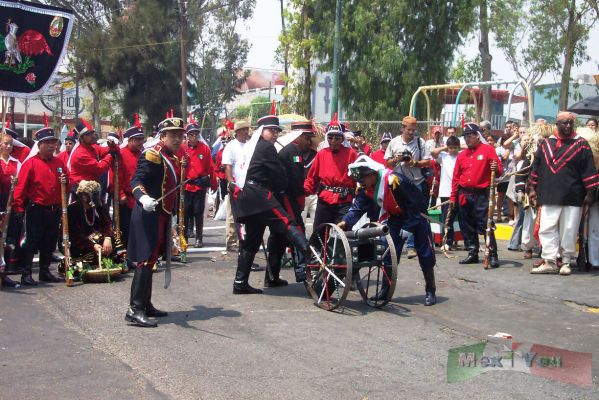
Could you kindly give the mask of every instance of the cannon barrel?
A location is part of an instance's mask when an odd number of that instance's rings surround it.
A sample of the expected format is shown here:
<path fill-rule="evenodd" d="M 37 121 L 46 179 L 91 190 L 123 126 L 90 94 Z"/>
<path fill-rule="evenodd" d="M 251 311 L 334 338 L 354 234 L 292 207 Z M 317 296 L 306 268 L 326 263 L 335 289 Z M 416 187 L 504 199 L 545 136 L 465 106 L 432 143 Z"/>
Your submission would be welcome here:
<path fill-rule="evenodd" d="M 367 228 L 361 228 L 355 231 L 346 231 L 345 234 L 348 239 L 364 239 L 382 236 L 389 234 L 389 227 L 385 225 L 380 226 Z"/>

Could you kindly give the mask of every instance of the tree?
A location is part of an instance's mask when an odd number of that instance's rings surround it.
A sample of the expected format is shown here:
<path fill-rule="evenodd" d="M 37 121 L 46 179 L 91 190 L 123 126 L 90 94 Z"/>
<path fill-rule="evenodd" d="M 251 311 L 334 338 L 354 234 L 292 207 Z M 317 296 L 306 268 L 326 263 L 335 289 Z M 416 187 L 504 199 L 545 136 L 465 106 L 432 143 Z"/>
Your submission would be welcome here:
<path fill-rule="evenodd" d="M 311 30 L 319 28 L 314 23 L 313 17 L 314 13 L 314 0 L 290 0 L 285 15 L 287 22 L 286 30 L 280 35 L 280 46 L 278 50 L 279 55 L 284 54 L 294 71 L 291 75 L 286 73 L 285 79 L 288 84 L 285 90 L 285 96 L 294 111 L 309 118 L 312 114 L 311 106 L 312 80 L 312 63 L 316 44 Z"/>
<path fill-rule="evenodd" d="M 481 0 L 479 6 L 479 16 L 480 36 L 479 49 L 481 60 L 482 81 L 490 81 L 492 76 L 492 58 L 489 47 L 489 29 L 488 6 L 488 2 L 485 0 Z M 486 120 L 491 120 L 491 86 L 482 87 L 483 100 L 482 109 L 482 118 Z"/>
<path fill-rule="evenodd" d="M 271 103 L 268 97 L 264 96 L 258 96 L 251 100 L 250 105 L 240 105 L 234 110 L 234 114 L 235 118 L 247 118 L 251 116 L 251 125 L 253 126 L 257 125 L 257 120 L 261 117 L 270 113 Z"/>
<path fill-rule="evenodd" d="M 474 1 L 467 0 L 448 2 L 437 0 L 429 0 L 417 2 L 400 2 L 380 0 L 343 1 L 343 14 L 341 31 L 340 96 L 342 105 L 352 119 L 397 119 L 399 115 L 408 113 L 412 94 L 420 85 L 446 82 L 455 51 L 470 29 L 468 22 L 473 18 L 472 6 Z M 292 53 L 298 54 L 309 49 L 312 60 L 318 59 L 318 69 L 331 71 L 332 66 L 335 2 L 322 0 L 306 1 L 308 9 L 307 15 L 308 35 L 301 34 L 301 8 L 295 8 L 296 17 L 289 20 L 289 31 L 295 30 L 295 34 L 290 36 Z M 298 82 L 298 92 L 307 85 Z M 424 115 L 424 111 L 420 108 L 419 115 Z"/>
<path fill-rule="evenodd" d="M 179 14 L 179 2 L 175 0 L 157 0 L 129 1 L 126 9 L 119 8 L 122 2 L 117 0 L 53 0 L 55 4 L 79 9 L 78 13 L 85 14 L 87 8 L 98 8 L 121 11 L 109 13 L 109 18 L 99 17 L 98 29 L 89 29 L 82 23 L 82 35 L 74 44 L 73 64 L 79 76 L 91 80 L 98 93 L 120 91 L 121 109 L 124 117 L 130 121 L 135 112 L 145 113 L 148 125 L 156 125 L 170 108 L 177 109 L 181 102 L 180 34 L 179 25 L 182 20 L 186 24 L 182 31 L 188 72 L 184 80 L 188 83 L 187 98 L 202 110 L 230 100 L 236 93 L 236 88 L 245 77 L 241 68 L 245 61 L 249 46 L 235 31 L 236 21 L 250 18 L 256 0 L 199 0 L 187 3 L 183 15 Z"/>

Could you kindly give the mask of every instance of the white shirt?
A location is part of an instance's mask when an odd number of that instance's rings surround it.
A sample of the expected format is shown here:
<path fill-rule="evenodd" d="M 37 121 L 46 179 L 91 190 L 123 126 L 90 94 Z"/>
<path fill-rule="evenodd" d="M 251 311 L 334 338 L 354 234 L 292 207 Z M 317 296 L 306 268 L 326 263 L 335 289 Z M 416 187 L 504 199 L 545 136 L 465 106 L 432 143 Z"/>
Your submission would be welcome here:
<path fill-rule="evenodd" d="M 223 165 L 232 165 L 232 172 L 235 182 L 238 187 L 243 187 L 245 182 L 250 161 L 248 152 L 244 150 L 248 142 L 241 143 L 236 139 L 229 142 L 223 151 L 222 160 Z"/>
<path fill-rule="evenodd" d="M 431 159 L 430 151 L 426 145 L 423 139 L 416 136 L 413 140 L 408 143 L 404 142 L 402 135 L 399 135 L 391 140 L 386 150 L 384 158 L 387 160 L 401 154 L 405 149 L 409 150 L 413 158 L 417 161 Z M 417 185 L 421 183 L 424 179 L 422 175 L 421 168 L 409 166 L 406 162 L 400 162 L 396 168 L 400 170 L 399 172 L 406 176 L 413 183 Z"/>
<path fill-rule="evenodd" d="M 452 180 L 455 166 L 458 155 L 453 156 L 447 152 L 443 151 L 438 155 L 437 161 L 441 167 L 440 174 L 439 197 L 450 197 L 452 188 Z"/>

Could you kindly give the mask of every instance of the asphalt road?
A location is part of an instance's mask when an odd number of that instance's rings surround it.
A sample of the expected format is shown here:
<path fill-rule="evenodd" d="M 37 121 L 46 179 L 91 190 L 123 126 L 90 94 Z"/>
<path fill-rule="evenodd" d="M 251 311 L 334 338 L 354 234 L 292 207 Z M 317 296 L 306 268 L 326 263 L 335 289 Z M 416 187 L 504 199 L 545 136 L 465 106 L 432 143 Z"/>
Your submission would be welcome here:
<path fill-rule="evenodd" d="M 62 284 L 44 284 L 34 288 L 0 291 L 0 399 L 246 399 L 531 399 L 598 399 L 599 395 L 599 313 L 593 313 L 599 305 L 599 273 L 573 275 L 569 277 L 529 275 L 530 263 L 522 261 L 522 253 L 501 251 L 502 266 L 497 270 L 483 271 L 481 266 L 459 266 L 457 260 L 438 255 L 437 284 L 438 305 L 423 307 L 423 280 L 416 261 L 402 258 L 394 301 L 380 311 L 363 305 L 357 293 L 351 292 L 344 310 L 329 313 L 314 306 L 302 285 L 293 283 L 284 288 L 266 289 L 263 295 L 236 296 L 230 293 L 237 255 L 222 255 L 223 222 L 206 222 L 205 248 L 191 253 L 187 264 L 175 264 L 171 289 L 163 290 L 163 273 L 154 274 L 153 304 L 170 312 L 156 330 L 129 326 L 123 319 L 129 299 L 131 275 L 111 284 L 82 284 L 68 289 Z M 579 352 L 593 353 L 593 387 L 585 388 L 513 371 L 487 373 L 459 383 L 447 383 L 448 349 L 492 339 L 488 338 L 497 332 L 511 333 L 516 341 L 541 344 Z M 253 271 L 250 283 L 260 287 L 265 273 Z M 293 272 L 287 268 L 281 275 L 292 282 Z M 264 255 L 257 255 L 258 263 L 264 265 Z"/>

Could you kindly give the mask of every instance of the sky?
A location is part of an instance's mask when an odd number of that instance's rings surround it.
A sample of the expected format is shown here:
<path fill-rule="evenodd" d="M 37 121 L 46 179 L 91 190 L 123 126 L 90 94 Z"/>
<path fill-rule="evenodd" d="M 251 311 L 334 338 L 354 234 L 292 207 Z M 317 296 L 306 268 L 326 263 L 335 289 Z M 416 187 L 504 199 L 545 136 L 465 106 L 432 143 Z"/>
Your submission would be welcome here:
<path fill-rule="evenodd" d="M 275 62 L 275 52 L 278 46 L 278 36 L 281 31 L 280 0 L 257 0 L 253 17 L 244 27 L 240 27 L 240 33 L 252 44 L 246 64 L 247 68 L 274 69 L 282 70 L 282 64 Z M 588 44 L 591 60 L 571 70 L 573 79 L 579 74 L 599 74 L 599 53 L 596 45 L 592 47 L 591 43 L 599 43 L 599 24 L 595 24 L 590 36 Z M 493 57 L 492 67 L 497 79 L 506 80 L 514 80 L 516 76 L 500 50 L 493 46 L 493 40 L 491 36 L 491 53 Z M 459 51 L 469 59 L 478 54 L 478 36 L 473 36 Z M 547 83 L 559 81 L 559 75 L 547 74 L 540 83 Z M 422 84 L 432 84 L 430 81 Z M 590 51 L 595 48 L 595 52 Z"/>

